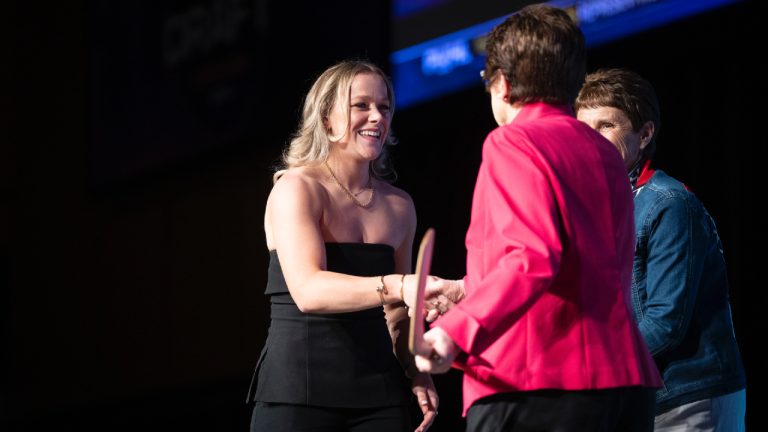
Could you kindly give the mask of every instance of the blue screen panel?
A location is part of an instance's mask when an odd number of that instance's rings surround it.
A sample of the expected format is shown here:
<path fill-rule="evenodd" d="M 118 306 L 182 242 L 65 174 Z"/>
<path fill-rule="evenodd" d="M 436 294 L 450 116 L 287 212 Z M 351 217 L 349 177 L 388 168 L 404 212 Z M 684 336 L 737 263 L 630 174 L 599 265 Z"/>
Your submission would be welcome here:
<path fill-rule="evenodd" d="M 485 37 L 490 30 L 505 19 L 505 15 L 429 40 L 401 49 L 391 54 L 392 73 L 398 107 L 402 108 L 474 85 L 481 84 L 479 72 L 484 66 L 484 49 Z M 548 3 L 568 10 L 576 19 L 584 33 L 587 46 L 592 47 L 691 15 L 739 1 L 732 0 L 557 0 Z"/>

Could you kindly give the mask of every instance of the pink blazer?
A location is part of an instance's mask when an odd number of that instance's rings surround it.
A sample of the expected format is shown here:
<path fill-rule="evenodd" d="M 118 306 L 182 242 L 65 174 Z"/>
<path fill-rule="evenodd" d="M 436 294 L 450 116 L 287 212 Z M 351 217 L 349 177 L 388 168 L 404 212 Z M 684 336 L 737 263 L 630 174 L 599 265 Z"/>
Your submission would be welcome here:
<path fill-rule="evenodd" d="M 629 294 L 635 241 L 631 187 L 621 157 L 612 144 L 576 118 L 568 107 L 536 103 L 526 105 L 512 123 L 496 129 L 487 136 L 473 198 L 471 221 L 466 238 L 467 258 L 466 299 L 434 324 L 447 332 L 465 353 L 454 365 L 464 371 L 464 415 L 475 400 L 495 393 L 550 389 L 578 390 L 631 386 L 659 387 L 662 381 L 632 317 Z"/>

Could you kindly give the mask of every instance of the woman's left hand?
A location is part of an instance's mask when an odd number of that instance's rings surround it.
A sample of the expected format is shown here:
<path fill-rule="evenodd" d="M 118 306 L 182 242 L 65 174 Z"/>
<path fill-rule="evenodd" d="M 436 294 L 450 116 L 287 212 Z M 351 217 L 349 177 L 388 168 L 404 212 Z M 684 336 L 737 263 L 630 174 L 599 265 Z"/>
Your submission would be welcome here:
<path fill-rule="evenodd" d="M 430 428 L 437 414 L 437 410 L 439 403 L 439 398 L 431 377 L 428 373 L 417 373 L 412 379 L 411 388 L 416 397 L 420 408 L 423 414 L 423 420 L 419 426 L 415 429 L 415 432 L 425 432 Z"/>
<path fill-rule="evenodd" d="M 465 296 L 463 280 L 448 280 L 430 276 L 427 282 L 425 297 L 426 321 L 430 323 L 434 321 L 461 301 Z"/>

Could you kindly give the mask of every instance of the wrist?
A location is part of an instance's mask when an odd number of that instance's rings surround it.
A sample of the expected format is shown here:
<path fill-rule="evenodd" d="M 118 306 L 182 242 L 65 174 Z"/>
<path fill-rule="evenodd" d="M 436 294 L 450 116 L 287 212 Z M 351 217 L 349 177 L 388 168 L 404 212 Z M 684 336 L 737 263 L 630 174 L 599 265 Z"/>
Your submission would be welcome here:
<path fill-rule="evenodd" d="M 405 274 L 392 274 L 390 275 L 382 275 L 377 277 L 376 291 L 382 306 L 395 303 L 404 302 L 404 286 Z M 394 281 L 399 275 L 400 281 L 399 287 L 398 287 Z"/>
<path fill-rule="evenodd" d="M 383 306 L 387 304 L 386 297 L 389 293 L 389 292 L 386 286 L 385 279 L 385 275 L 381 275 L 379 278 L 379 282 L 376 288 L 376 290 L 379 296 L 382 307 Z"/>

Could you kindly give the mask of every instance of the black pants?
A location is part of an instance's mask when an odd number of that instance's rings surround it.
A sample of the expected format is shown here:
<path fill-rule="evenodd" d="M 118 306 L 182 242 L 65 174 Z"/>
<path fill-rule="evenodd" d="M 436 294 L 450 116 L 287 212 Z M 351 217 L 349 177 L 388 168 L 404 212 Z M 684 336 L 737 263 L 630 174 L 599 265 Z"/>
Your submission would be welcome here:
<path fill-rule="evenodd" d="M 250 431 L 255 432 L 371 432 L 407 432 L 412 431 L 408 409 L 403 406 L 372 408 L 332 408 L 260 402 L 256 402 L 252 415 Z"/>
<path fill-rule="evenodd" d="M 653 432 L 654 411 L 655 407 L 655 389 L 636 387 L 623 387 L 603 390 L 573 391 L 547 390 L 513 393 L 503 393 L 480 399 L 469 408 L 467 415 L 467 432 L 498 432 L 502 431 L 517 432 Z"/>

